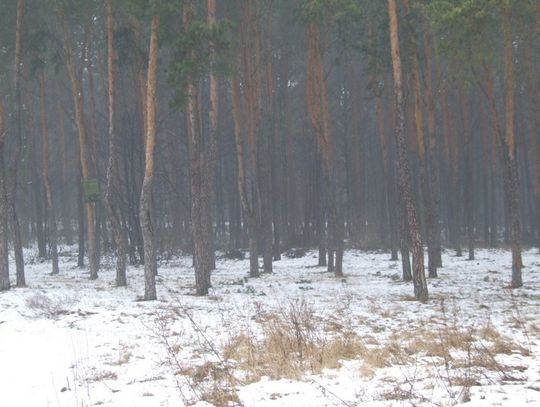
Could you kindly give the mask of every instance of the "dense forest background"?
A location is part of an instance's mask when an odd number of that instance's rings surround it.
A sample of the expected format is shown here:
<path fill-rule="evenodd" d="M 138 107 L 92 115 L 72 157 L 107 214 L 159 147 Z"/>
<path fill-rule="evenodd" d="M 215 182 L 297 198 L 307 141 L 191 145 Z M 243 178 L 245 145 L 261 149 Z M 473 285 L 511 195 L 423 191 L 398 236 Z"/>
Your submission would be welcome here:
<path fill-rule="evenodd" d="M 272 270 L 272 263 L 284 253 L 301 256 L 301 248 L 319 247 L 319 263 L 341 277 L 343 250 L 350 247 L 388 250 L 396 261 L 400 250 L 404 280 L 413 279 L 416 298 L 424 302 L 428 297 L 424 268 L 424 246 L 428 246 L 426 268 L 430 277 L 436 279 L 442 245 L 473 260 L 475 246 L 508 247 L 512 250 L 512 287 L 522 286 L 520 246 L 538 245 L 540 228 L 540 2 L 533 0 L 222 0 L 9 0 L 0 3 L 0 290 L 10 289 L 8 255 L 15 257 L 16 286 L 25 286 L 23 247 L 36 244 L 40 258 L 51 260 L 51 271 L 58 274 L 58 244 L 78 244 L 79 267 L 88 266 L 91 278 L 98 278 L 101 254 L 112 253 L 117 257 L 117 286 L 126 285 L 126 264 L 145 264 L 145 299 L 156 299 L 157 261 L 182 252 L 193 254 L 197 295 L 208 294 L 216 249 L 234 258 L 249 249 L 251 278 Z"/>

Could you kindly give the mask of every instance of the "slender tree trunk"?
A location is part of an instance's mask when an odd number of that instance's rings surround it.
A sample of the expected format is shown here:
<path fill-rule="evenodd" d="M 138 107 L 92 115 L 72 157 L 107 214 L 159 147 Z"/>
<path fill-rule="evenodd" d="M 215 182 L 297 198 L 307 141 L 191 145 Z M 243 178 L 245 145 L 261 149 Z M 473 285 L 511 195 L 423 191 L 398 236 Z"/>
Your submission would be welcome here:
<path fill-rule="evenodd" d="M 496 194 L 495 175 L 497 171 L 497 156 L 498 146 L 504 136 L 497 108 L 495 97 L 494 83 L 489 69 L 485 63 L 483 65 L 483 69 L 485 76 L 486 87 L 484 91 L 487 99 L 491 114 L 491 122 L 493 134 L 494 134 L 492 146 L 492 168 L 490 180 L 491 201 L 493 204 L 490 213 L 490 223 L 491 237 L 490 246 L 495 247 L 497 242 L 498 230 L 496 220 L 496 210 L 495 206 L 496 200 Z"/>
<path fill-rule="evenodd" d="M 207 148 L 207 157 L 205 169 L 207 174 L 204 178 L 205 182 L 206 194 L 208 198 L 205 202 L 205 215 L 203 220 L 205 221 L 205 233 L 208 238 L 207 244 L 208 246 L 205 251 L 211 270 L 216 269 L 215 248 L 215 234 L 213 228 L 213 223 L 212 208 L 216 200 L 216 171 L 219 160 L 218 154 L 219 136 L 218 130 L 219 116 L 219 82 L 213 65 L 209 77 L 210 104 L 209 108 L 210 130 L 209 142 Z M 211 26 L 215 25 L 216 21 L 216 0 L 207 0 L 207 23 Z M 211 61 L 212 65 L 216 63 L 215 46 L 212 42 L 210 45 Z M 210 273 L 206 276 L 210 279 Z M 206 282 L 210 285 L 210 281 Z"/>
<path fill-rule="evenodd" d="M 8 241 L 8 205 L 6 193 L 6 172 L 4 160 L 5 132 L 3 95 L 0 95 L 0 291 L 10 290 L 9 264 Z"/>
<path fill-rule="evenodd" d="M 24 7 L 24 0 L 17 0 L 16 34 L 15 45 L 15 82 L 14 89 L 15 93 L 14 104 L 15 149 L 10 162 L 9 170 L 11 181 L 8 187 L 7 196 L 9 208 L 9 222 L 15 256 L 16 270 L 16 287 L 23 287 L 26 285 L 25 278 L 24 263 L 21 234 L 16 204 L 16 197 L 18 186 L 18 168 L 21 157 L 22 137 L 22 102 L 21 98 L 22 54 L 22 38 Z"/>
<path fill-rule="evenodd" d="M 462 251 L 459 236 L 459 195 L 458 180 L 459 174 L 457 138 L 457 133 L 453 124 L 455 121 L 451 118 L 448 91 L 445 85 L 442 90 L 442 110 L 443 132 L 445 156 L 447 164 L 446 170 L 447 176 L 447 214 L 447 226 L 449 242 L 454 249 L 458 257 L 462 257 Z"/>
<path fill-rule="evenodd" d="M 205 203 L 208 198 L 205 188 L 203 178 L 206 175 L 204 169 L 206 157 L 205 157 L 201 131 L 198 120 L 199 113 L 198 94 L 199 90 L 197 85 L 191 84 L 187 86 L 186 107 L 186 116 L 190 162 L 191 198 L 191 222 L 194 250 L 194 259 L 196 290 L 197 295 L 207 295 L 210 284 L 210 278 L 211 264 L 207 251 L 210 246 L 208 241 L 210 240 L 209 231 L 205 226 L 205 216 L 208 215 L 205 210 Z M 186 26 L 186 17 L 184 17 L 184 25 Z M 199 81 L 195 78 L 194 82 Z"/>
<path fill-rule="evenodd" d="M 115 90 L 116 82 L 115 67 L 116 51 L 114 45 L 114 17 L 112 0 L 107 0 L 106 5 L 107 17 L 108 77 L 108 113 L 109 127 L 108 131 L 109 141 L 109 151 L 106 182 L 105 204 L 116 248 L 117 255 L 116 264 L 116 285 L 119 287 L 127 285 L 126 267 L 127 259 L 127 241 L 125 233 L 122 229 L 120 217 L 118 213 L 119 209 L 118 203 L 115 197 L 122 189 L 120 185 L 119 168 L 119 142 L 115 124 L 116 117 L 116 107 L 115 103 L 116 89 Z"/>
<path fill-rule="evenodd" d="M 540 247 L 540 145 L 538 138 L 540 131 L 540 112 L 538 108 L 539 104 L 539 94 L 534 90 L 539 88 L 534 75 L 537 70 L 534 58 L 534 45 L 531 43 L 525 43 L 523 48 L 523 58 L 526 83 L 527 103 L 527 118 L 529 133 L 529 142 L 531 155 L 530 166 L 530 172 L 532 173 L 534 197 L 534 201 L 536 209 L 535 218 L 536 216 L 536 232 L 537 246 Z"/>
<path fill-rule="evenodd" d="M 63 187 L 61 195 L 63 199 L 61 201 L 62 223 L 63 234 L 64 240 L 67 245 L 73 244 L 73 234 L 71 213 L 68 210 L 68 205 L 65 198 L 66 196 L 67 185 L 72 179 L 68 178 L 67 163 L 66 140 L 65 134 L 64 111 L 61 105 L 60 99 L 58 99 L 57 106 L 59 121 L 58 123 L 60 135 L 61 151 L 61 178 Z"/>
<path fill-rule="evenodd" d="M 84 194 L 82 184 L 82 178 L 80 174 L 80 167 L 79 169 L 79 173 L 77 177 L 77 211 L 78 233 L 78 268 L 84 268 L 85 248 L 85 232 L 86 228 L 85 221 Z"/>
<path fill-rule="evenodd" d="M 520 238 L 521 232 L 519 202 L 519 174 L 517 166 L 514 117 L 515 113 L 514 98 L 513 48 L 512 27 L 510 19 L 511 10 L 509 6 L 505 6 L 503 12 L 504 59 L 505 101 L 505 136 L 503 145 L 503 149 L 505 160 L 505 192 L 509 218 L 509 233 L 512 250 L 512 274 L 511 287 L 517 288 L 522 286 L 522 264 Z"/>
<path fill-rule="evenodd" d="M 156 257 L 154 224 L 152 202 L 152 194 L 154 170 L 154 153 L 156 141 L 156 97 L 158 44 L 157 37 L 157 33 L 159 26 L 159 16 L 155 13 L 152 18 L 147 82 L 146 99 L 146 134 L 145 167 L 143 183 L 140 198 L 140 224 L 142 232 L 144 248 L 145 288 L 144 300 L 157 300 L 156 287 L 157 262 Z"/>
<path fill-rule="evenodd" d="M 317 143 L 321 153 L 323 173 L 323 187 L 325 191 L 329 235 L 328 244 L 329 259 L 328 264 L 328 271 L 333 271 L 336 277 L 343 276 L 342 264 L 344 245 L 343 241 L 344 231 L 343 219 L 338 208 L 337 179 L 335 171 L 334 144 L 331 129 L 327 82 L 326 76 L 323 69 L 321 42 L 319 29 L 314 23 L 310 23 L 308 29 L 308 52 L 306 96 L 310 118 L 316 133 Z M 335 252 L 335 264 L 332 258 Z"/>
<path fill-rule="evenodd" d="M 464 199 L 465 219 L 467 235 L 468 249 L 468 260 L 474 260 L 475 257 L 474 252 L 474 193 L 474 174 L 472 144 L 472 131 L 470 119 L 470 96 L 465 94 L 465 90 L 460 90 L 460 104 L 463 123 L 464 145 L 464 162 L 465 166 L 464 173 L 464 180 L 465 184 L 464 193 Z"/>
<path fill-rule="evenodd" d="M 49 171 L 49 163 L 50 147 L 48 126 L 46 118 L 45 77 L 44 69 L 41 69 L 39 73 L 39 91 L 41 128 L 43 140 L 43 151 L 42 155 L 43 159 L 43 180 L 45 187 L 47 202 L 49 229 L 49 243 L 51 252 L 52 268 L 52 275 L 59 274 L 58 253 L 57 228 L 54 203 Z"/>
<path fill-rule="evenodd" d="M 210 275 L 212 267 L 212 256 L 208 256 L 208 251 L 213 249 L 213 243 L 211 237 L 212 228 L 207 227 L 212 224 L 212 215 L 209 203 L 211 191 L 205 178 L 214 176 L 215 172 L 209 173 L 208 158 L 209 148 L 205 145 L 199 119 L 201 108 L 199 94 L 199 78 L 191 78 L 186 88 L 186 117 L 190 163 L 191 199 L 191 221 L 194 252 L 194 260 L 196 291 L 197 295 L 207 295 L 210 285 Z M 195 14 L 193 1 L 188 0 L 184 6 L 182 17 L 184 29 L 189 32 Z M 197 60 L 198 56 L 196 49 L 190 48 L 189 53 L 190 60 Z"/>
<path fill-rule="evenodd" d="M 417 213 L 411 186 L 411 178 L 405 138 L 405 127 L 404 104 L 402 85 L 402 74 L 398 30 L 398 20 L 396 2 L 395 0 L 388 0 L 389 23 L 390 33 L 390 42 L 392 53 L 392 61 L 394 81 L 394 87 L 396 111 L 396 129 L 395 133 L 396 139 L 398 156 L 397 163 L 399 175 L 399 183 L 401 195 L 403 198 L 406 209 L 408 221 L 408 228 L 412 244 L 413 266 L 413 281 L 415 298 L 422 302 L 428 301 L 428 292 L 425 275 L 424 264 L 424 254 L 422 241 L 417 219 Z"/>
<path fill-rule="evenodd" d="M 425 208 L 426 217 L 425 222 L 426 222 L 428 255 L 428 274 L 430 278 L 437 278 L 436 255 L 435 233 L 434 202 L 433 204 L 434 195 L 431 189 L 432 186 L 429 177 L 428 172 L 425 141 L 424 122 L 423 99 L 421 89 L 420 69 L 416 51 L 412 53 L 411 62 L 413 90 L 414 96 L 414 113 L 416 137 L 416 146 L 418 154 L 418 162 L 421 191 Z M 405 4 L 409 3 L 405 0 Z"/>
<path fill-rule="evenodd" d="M 375 96 L 375 100 L 377 123 L 377 129 L 379 136 L 382 151 L 384 175 L 386 180 L 386 206 L 388 214 L 390 233 L 390 238 L 391 260 L 394 261 L 398 260 L 398 229 L 396 211 L 398 207 L 395 196 L 394 173 L 390 158 L 390 147 L 386 133 L 384 123 L 384 117 L 382 100 L 382 96 L 377 89 Z"/>
<path fill-rule="evenodd" d="M 112 0 L 107 0 L 106 4 L 107 18 L 108 74 L 108 113 L 109 127 L 108 131 L 109 141 L 109 152 L 107 172 L 107 183 L 106 188 L 105 203 L 110 224 L 116 248 L 117 259 L 116 260 L 116 286 L 121 287 L 127 285 L 126 267 L 127 257 L 127 240 L 121 224 L 118 201 L 115 197 L 122 189 L 120 185 L 119 168 L 119 142 L 115 124 L 116 117 L 115 95 L 116 97 L 116 83 L 115 66 L 116 52 L 114 44 L 114 20 Z"/>
<path fill-rule="evenodd" d="M 403 281 L 407 282 L 413 280 L 410 257 L 410 242 L 408 228 L 407 211 L 403 202 L 400 200 L 398 203 L 399 207 L 400 233 L 400 246 L 402 269 L 402 275 Z"/>
<path fill-rule="evenodd" d="M 90 169 L 90 174 L 93 174 L 93 182 L 96 183 L 99 194 L 101 194 L 102 186 L 101 166 L 99 160 L 98 152 L 99 148 L 99 132 L 97 126 L 97 122 L 93 68 L 92 60 L 93 32 L 93 22 L 88 20 L 84 28 L 84 33 L 85 37 L 83 42 L 82 63 L 81 67 L 85 67 L 88 80 L 88 104 L 90 116 L 90 125 L 87 134 L 87 143 L 88 165 Z M 104 220 L 104 208 L 102 204 L 101 197 L 97 197 L 92 204 L 94 211 L 94 216 L 93 233 L 95 242 L 94 255 L 95 269 L 99 270 L 101 258 L 101 251 L 107 249 L 108 239 L 106 230 L 102 231 L 101 226 Z M 91 271 L 91 278 L 97 278 L 97 271 L 94 276 Z M 102 236 L 104 236 L 103 243 L 104 247 L 102 249 Z M 82 79 L 82 70 L 79 76 Z"/>
<path fill-rule="evenodd" d="M 432 247 L 433 252 L 429 255 L 429 262 L 435 263 L 427 266 L 430 272 L 438 267 L 442 267 L 441 244 L 441 233 L 439 220 L 440 216 L 440 172 L 436 128 L 436 112 L 435 93 L 433 85 L 433 65 L 435 61 L 432 50 L 432 37 L 430 33 L 427 20 L 423 18 L 422 23 L 425 57 L 426 61 L 425 68 L 425 82 L 427 98 L 427 134 L 428 138 L 427 145 L 428 190 L 430 195 L 428 198 L 430 205 L 428 206 L 427 221 L 431 235 Z"/>
<path fill-rule="evenodd" d="M 258 260 L 257 229 L 256 214 L 256 208 L 254 206 L 257 200 L 248 201 L 246 173 L 244 151 L 244 145 L 243 141 L 240 108 L 240 93 L 238 80 L 237 76 L 233 76 L 231 83 L 232 95 L 232 110 L 234 122 L 234 126 L 236 153 L 238 176 L 237 178 L 241 207 L 248 224 L 250 259 L 250 277 L 259 277 Z"/>
<path fill-rule="evenodd" d="M 79 134 L 79 152 L 81 168 L 81 173 L 83 188 L 82 192 L 86 216 L 86 228 L 88 244 L 88 259 L 90 271 L 90 279 L 97 279 L 98 273 L 97 249 L 94 223 L 95 217 L 95 212 L 94 203 L 88 200 L 86 188 L 92 181 L 90 169 L 91 159 L 88 149 L 88 141 L 84 118 L 83 94 L 80 75 L 77 74 L 74 63 L 66 25 L 64 20 L 62 23 L 65 60 L 71 84 L 71 88 L 75 111 L 75 116 Z"/>
<path fill-rule="evenodd" d="M 31 180 L 33 186 L 32 190 L 35 218 L 35 230 L 38 249 L 38 256 L 45 261 L 48 257 L 47 252 L 46 225 L 45 226 L 46 218 L 44 214 L 43 207 L 42 183 L 38 171 L 39 164 L 38 155 L 38 143 L 36 133 L 33 128 L 34 122 L 33 96 L 31 93 L 31 87 L 28 87 L 25 93 L 26 97 L 24 102 L 28 107 L 28 118 L 29 118 L 27 126 L 29 138 L 29 146 L 31 161 Z"/>

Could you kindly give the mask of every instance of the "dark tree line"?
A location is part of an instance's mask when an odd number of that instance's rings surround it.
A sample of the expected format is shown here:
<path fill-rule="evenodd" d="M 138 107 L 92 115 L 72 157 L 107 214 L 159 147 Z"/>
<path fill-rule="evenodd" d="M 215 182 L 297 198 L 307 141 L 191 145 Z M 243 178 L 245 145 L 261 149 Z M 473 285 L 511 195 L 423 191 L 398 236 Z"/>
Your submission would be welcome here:
<path fill-rule="evenodd" d="M 428 276 L 436 279 L 443 246 L 461 257 L 464 246 L 471 261 L 477 246 L 508 247 L 512 253 L 512 287 L 522 286 L 521 245 L 540 245 L 540 4 L 533 0 L 387 0 L 291 0 L 13 0 L 0 5 L 0 290 L 10 289 L 8 256 L 13 254 L 17 287 L 25 285 L 23 247 L 37 244 L 39 258 L 51 260 L 53 273 L 61 273 L 58 264 L 59 244 L 78 244 L 79 267 L 87 265 L 91 278 L 98 278 L 102 253 L 112 253 L 116 259 L 116 285 L 127 285 L 126 264 L 145 264 L 145 300 L 156 299 L 157 261 L 181 252 L 193 254 L 196 294 L 207 295 L 218 250 L 229 256 L 250 252 L 249 276 L 272 272 L 272 263 L 290 248 L 319 248 L 319 264 L 338 277 L 347 273 L 342 261 L 346 248 L 386 249 L 396 261 L 400 252 L 404 280 L 412 280 L 417 300 L 428 300 L 424 255 L 426 247 Z"/>

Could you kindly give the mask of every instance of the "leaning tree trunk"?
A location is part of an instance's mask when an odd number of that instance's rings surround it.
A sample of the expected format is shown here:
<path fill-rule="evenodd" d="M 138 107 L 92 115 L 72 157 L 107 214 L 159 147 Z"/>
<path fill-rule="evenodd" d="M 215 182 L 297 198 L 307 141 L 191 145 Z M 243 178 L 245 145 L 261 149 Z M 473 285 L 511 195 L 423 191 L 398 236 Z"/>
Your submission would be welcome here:
<path fill-rule="evenodd" d="M 400 52 L 398 30 L 398 21 L 396 0 L 388 0 L 389 23 L 390 33 L 390 42 L 392 53 L 392 61 L 394 81 L 394 88 L 396 112 L 396 124 L 395 135 L 396 139 L 398 156 L 397 161 L 399 185 L 401 195 L 403 199 L 407 214 L 409 232 L 412 244 L 413 266 L 413 281 L 415 298 L 422 302 L 428 301 L 428 292 L 425 275 L 424 264 L 424 251 L 417 218 L 417 212 L 411 185 L 411 178 L 405 136 L 405 128 L 404 105 L 402 82 L 402 73 Z"/>
<path fill-rule="evenodd" d="M 49 243 L 51 252 L 52 268 L 52 275 L 59 274 L 58 253 L 57 229 L 55 212 L 52 189 L 50 180 L 49 167 L 49 156 L 50 152 L 49 141 L 49 134 L 46 117 L 45 88 L 45 74 L 44 69 L 41 69 L 39 76 L 39 89 L 40 111 L 40 117 L 43 142 L 42 150 L 43 162 L 43 180 L 46 192 L 49 228 Z"/>
<path fill-rule="evenodd" d="M 116 269 L 116 285 L 119 287 L 127 285 L 126 267 L 127 257 L 127 242 L 125 233 L 122 229 L 118 200 L 115 198 L 121 190 L 120 186 L 119 165 L 119 144 L 118 135 L 115 129 L 115 115 L 116 111 L 115 106 L 115 84 L 116 80 L 115 73 L 115 64 L 116 52 L 114 44 L 114 21 L 112 0 L 107 0 L 106 6 L 107 12 L 107 34 L 108 56 L 108 89 L 109 149 L 105 203 L 116 247 L 117 254 Z"/>
<path fill-rule="evenodd" d="M 157 300 L 155 277 L 157 273 L 157 265 L 155 243 L 153 215 L 152 200 L 152 193 L 154 170 L 154 153 L 156 141 L 156 97 L 158 42 L 157 39 L 157 33 L 159 26 L 159 17 L 156 13 L 152 18 L 146 94 L 146 134 L 145 167 L 143 183 L 140 198 L 140 224 L 142 232 L 144 248 L 145 288 L 144 300 Z"/>

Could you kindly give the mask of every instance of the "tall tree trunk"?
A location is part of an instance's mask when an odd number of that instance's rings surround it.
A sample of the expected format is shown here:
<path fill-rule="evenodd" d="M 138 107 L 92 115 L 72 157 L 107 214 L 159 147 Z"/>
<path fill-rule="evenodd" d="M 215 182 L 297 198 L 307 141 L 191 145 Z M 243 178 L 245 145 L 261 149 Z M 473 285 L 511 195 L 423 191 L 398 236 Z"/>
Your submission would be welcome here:
<path fill-rule="evenodd" d="M 495 206 L 496 200 L 496 196 L 495 175 L 497 171 L 497 155 L 499 143 L 502 143 L 503 133 L 495 99 L 494 83 L 489 69 L 485 63 L 483 63 L 483 68 L 486 86 L 483 90 L 487 99 L 491 114 L 491 125 L 494 136 L 492 138 L 492 154 L 491 165 L 492 163 L 490 182 L 490 199 L 493 204 L 490 211 L 490 230 L 491 234 L 490 239 L 490 246 L 495 247 L 497 242 L 498 232 L 496 221 L 496 210 Z"/>
<path fill-rule="evenodd" d="M 77 264 L 79 268 L 84 268 L 85 248 L 85 232 L 86 228 L 85 221 L 84 195 L 82 183 L 82 178 L 80 172 L 80 162 L 78 171 L 79 173 L 77 177 L 77 211 L 78 233 L 77 239 L 78 243 L 78 262 Z"/>
<path fill-rule="evenodd" d="M 405 136 L 405 128 L 404 105 L 402 82 L 402 73 L 398 29 L 398 20 L 397 9 L 395 0 L 388 0 L 388 5 L 390 36 L 390 42 L 392 53 L 392 61 L 394 81 L 394 86 L 396 113 L 396 128 L 395 132 L 398 157 L 397 162 L 399 177 L 399 184 L 401 195 L 403 198 L 407 213 L 409 234 L 412 243 L 413 265 L 413 281 L 415 298 L 422 302 L 428 301 L 428 292 L 425 275 L 424 264 L 424 254 L 422 241 L 418 224 L 416 207 L 411 185 L 411 178 Z"/>
<path fill-rule="evenodd" d="M 470 95 L 467 95 L 465 91 L 460 89 L 460 102 L 463 125 L 463 131 L 464 137 L 463 141 L 464 147 L 464 181 L 465 185 L 464 190 L 464 205 L 468 247 L 468 260 L 474 260 L 475 256 L 474 251 L 474 190 L 474 171 L 473 162 L 472 139 L 472 131 L 470 117 L 470 112 L 471 108 L 470 101 Z"/>
<path fill-rule="evenodd" d="M 416 136 L 416 141 L 421 189 L 425 210 L 426 239 L 428 250 L 428 274 L 430 278 L 437 278 L 437 245 L 435 236 L 437 232 L 435 213 L 435 195 L 433 189 L 433 183 L 429 171 L 429 160 L 430 150 L 428 145 L 426 150 L 424 119 L 424 106 L 421 85 L 421 75 L 416 41 L 413 34 L 411 43 L 414 48 L 410 55 L 412 75 L 412 81 L 414 97 L 414 112 Z M 434 103 L 432 102 L 431 111 L 428 115 L 428 122 L 434 119 Z M 410 13 L 409 0 L 403 0 L 407 13 Z M 429 130 L 434 131 L 434 122 L 431 122 Z M 427 70 L 426 75 L 430 75 L 431 71 Z M 426 82 L 430 82 L 431 78 L 426 78 Z M 427 94 L 428 100 L 431 95 Z"/>
<path fill-rule="evenodd" d="M 5 134 L 4 109 L 3 98 L 0 94 L 0 291 L 10 290 L 9 265 L 8 240 L 8 205 L 6 193 L 6 175 L 4 159 Z"/>
<path fill-rule="evenodd" d="M 38 256 L 45 261 L 48 257 L 47 252 L 46 225 L 45 226 L 46 218 L 43 208 L 42 182 L 38 173 L 39 164 L 38 155 L 38 143 L 36 133 L 33 128 L 34 120 L 33 96 L 31 93 L 31 87 L 28 87 L 25 93 L 26 97 L 24 102 L 28 107 L 28 122 L 27 126 L 29 138 L 29 147 L 31 159 L 31 173 L 32 191 L 35 214 L 35 230 L 38 249 Z"/>
<path fill-rule="evenodd" d="M 86 216 L 86 228 L 88 244 L 88 259 L 90 271 L 90 279 L 97 279 L 98 275 L 98 262 L 96 240 L 94 223 L 95 217 L 95 211 L 94 204 L 87 195 L 89 184 L 96 181 L 91 176 L 91 158 L 88 149 L 88 142 L 84 116 L 83 97 L 83 93 L 80 74 L 76 72 L 71 46 L 69 42 L 68 31 L 64 19 L 62 23 L 65 58 L 66 65 L 71 84 L 71 88 L 75 111 L 75 117 L 79 135 L 79 153 L 80 159 L 83 196 Z"/>
<path fill-rule="evenodd" d="M 49 134 L 46 117 L 45 78 L 44 68 L 39 71 L 39 91 L 41 128 L 43 140 L 43 150 L 42 154 L 43 160 L 43 180 L 45 187 L 47 202 L 49 229 L 49 243 L 51 252 L 52 268 L 52 275 L 59 274 L 58 253 L 57 229 L 53 195 L 50 179 L 49 168 L 49 161 L 50 147 Z"/>
<path fill-rule="evenodd" d="M 531 155 L 530 166 L 530 170 L 532 174 L 534 198 L 536 209 L 535 215 L 536 219 L 537 246 L 540 247 L 540 144 L 538 140 L 540 132 L 540 125 L 539 96 L 535 89 L 538 89 L 538 83 L 534 76 L 538 69 L 534 59 L 534 46 L 532 42 L 530 43 L 525 43 L 523 49 L 523 58 L 526 83 L 527 103 L 527 118 L 529 133 L 529 139 Z"/>
<path fill-rule="evenodd" d="M 9 170 L 11 181 L 8 187 L 7 196 L 9 208 L 9 216 L 10 232 L 12 236 L 16 267 L 16 287 L 23 287 L 26 285 L 25 280 L 24 261 L 20 228 L 17 211 L 16 200 L 19 162 L 21 157 L 22 137 L 22 102 L 21 98 L 22 52 L 22 36 L 24 8 L 24 0 L 17 0 L 16 34 L 15 45 L 15 76 L 14 89 L 15 93 L 14 104 L 15 149 L 10 163 Z"/>
<path fill-rule="evenodd" d="M 427 266 L 430 271 L 438 267 L 442 267 L 441 244 L 441 233 L 439 220 L 440 216 L 440 172 L 436 128 L 436 112 L 435 93 L 433 83 L 433 65 L 437 62 L 434 58 L 432 50 L 433 45 L 432 37 L 430 33 L 427 19 L 422 19 L 422 26 L 424 43 L 425 65 L 425 82 L 427 98 L 427 160 L 429 191 L 430 196 L 428 198 L 430 204 L 427 215 L 428 231 L 431 235 L 432 247 L 433 253 L 431 253 L 428 260 L 435 263 Z"/>
<path fill-rule="evenodd" d="M 521 269 L 522 265 L 520 239 L 521 232 L 519 202 L 519 174 L 517 166 L 514 117 L 515 113 L 514 98 L 513 48 L 512 27 L 510 16 L 511 11 L 509 6 L 505 6 L 503 12 L 504 59 L 505 101 L 505 136 L 503 146 L 503 151 L 505 159 L 505 192 L 509 218 L 509 233 L 512 250 L 512 274 L 511 287 L 516 288 L 523 286 Z"/>
<path fill-rule="evenodd" d="M 441 93 L 444 148 L 447 165 L 446 170 L 447 192 L 447 214 L 446 221 L 449 241 L 455 250 L 457 257 L 463 256 L 459 238 L 459 195 L 458 180 L 459 174 L 457 138 L 454 122 L 451 117 L 449 100 L 447 87 L 443 86 Z"/>
<path fill-rule="evenodd" d="M 201 108 L 199 94 L 199 78 L 190 78 L 186 90 L 186 117 L 190 163 L 191 199 L 191 221 L 194 252 L 194 260 L 196 291 L 197 295 L 207 295 L 211 283 L 210 276 L 212 265 L 212 257 L 208 255 L 208 251 L 213 249 L 211 238 L 212 228 L 207 226 L 212 224 L 210 207 L 209 203 L 211 190 L 205 178 L 213 176 L 215 173 L 208 173 L 207 148 L 204 144 L 203 136 L 199 118 Z M 182 16 L 184 29 L 189 32 L 194 17 L 194 5 L 192 0 L 188 0 L 185 4 Z M 191 60 L 198 60 L 197 49 L 191 48 L 188 55 Z"/>
<path fill-rule="evenodd" d="M 325 193 L 328 221 L 328 230 L 329 234 L 328 245 L 329 253 L 328 271 L 333 271 L 336 277 L 343 276 L 342 262 L 344 246 L 343 239 L 344 231 L 343 220 L 337 206 L 338 199 L 337 184 L 335 169 L 334 141 L 331 131 L 330 115 L 327 84 L 327 79 L 323 67 L 321 43 L 319 28 L 314 23 L 310 23 L 308 29 L 308 52 L 306 96 L 310 118 L 316 133 L 317 144 L 321 153 L 323 173 L 323 182 Z M 335 252 L 335 264 L 331 260 L 333 256 Z"/>
<path fill-rule="evenodd" d="M 159 16 L 155 13 L 152 18 L 147 80 L 146 97 L 146 134 L 145 167 L 143 183 L 140 198 L 140 224 L 142 232 L 144 248 L 145 289 L 144 300 L 157 300 L 156 287 L 157 262 L 156 256 L 152 199 L 152 194 L 154 170 L 154 153 L 156 141 L 156 98 L 158 43 L 157 34 L 159 26 Z"/>
<path fill-rule="evenodd" d="M 247 189 L 248 187 L 246 176 L 243 135 L 241 122 L 240 90 L 237 76 L 236 75 L 231 79 L 232 99 L 232 109 L 234 124 L 235 143 L 236 149 L 237 168 L 238 174 L 237 178 L 238 188 L 242 210 L 248 224 L 250 259 L 250 277 L 259 277 L 258 260 L 257 229 L 256 212 L 256 200 L 249 201 Z"/>
<path fill-rule="evenodd" d="M 208 258 L 211 270 L 216 269 L 215 248 L 215 234 L 213 228 L 213 223 L 212 208 L 216 200 L 215 189 L 216 191 L 216 172 L 219 159 L 218 154 L 219 136 L 218 132 L 219 114 L 219 84 L 215 69 L 216 58 L 215 53 L 215 45 L 210 42 L 210 50 L 212 67 L 209 78 L 210 104 L 209 108 L 210 132 L 207 149 L 207 156 L 205 168 L 207 176 L 204 177 L 206 192 L 208 199 L 204 202 L 205 206 L 205 214 L 204 219 L 205 225 L 205 233 L 208 237 L 208 241 L 206 242 L 208 246 L 205 250 L 205 254 Z M 216 0 L 207 0 L 207 22 L 211 27 L 215 25 L 216 21 Z"/>
<path fill-rule="evenodd" d="M 90 168 L 90 173 L 94 175 L 93 178 L 97 186 L 98 191 L 102 190 L 101 164 L 99 161 L 100 155 L 98 154 L 99 148 L 99 132 L 97 126 L 97 121 L 94 80 L 92 59 L 93 33 L 93 22 L 89 19 L 85 25 L 84 30 L 84 38 L 82 54 L 82 65 L 86 70 L 88 81 L 88 104 L 90 116 L 90 124 L 88 134 L 87 152 L 89 156 L 88 164 Z M 101 253 L 102 249 L 107 250 L 108 239 L 106 230 L 102 230 L 101 226 L 104 220 L 104 208 L 102 204 L 101 197 L 95 199 L 93 204 L 95 221 L 94 222 L 95 250 L 95 268 L 99 270 L 101 258 Z M 102 236 L 104 237 L 103 242 L 104 247 L 102 247 Z M 82 72 L 79 77 L 82 78 Z"/>
<path fill-rule="evenodd" d="M 394 172 L 390 158 L 390 147 L 384 124 L 385 117 L 384 119 L 382 96 L 380 90 L 376 90 L 375 96 L 375 100 L 377 123 L 377 129 L 380 141 L 382 153 L 384 174 L 386 182 L 386 206 L 388 214 L 390 233 L 390 238 L 391 260 L 394 261 L 398 260 L 398 227 L 396 213 L 398 206 L 395 195 L 395 185 Z"/>
<path fill-rule="evenodd" d="M 115 243 L 117 256 L 116 263 L 116 285 L 119 287 L 127 285 L 126 267 L 127 257 L 127 241 L 126 236 L 121 224 L 121 219 L 119 215 L 119 207 L 118 200 L 114 197 L 122 191 L 120 184 L 119 167 L 119 141 L 115 126 L 116 114 L 115 100 L 116 92 L 115 86 L 116 82 L 115 71 L 115 66 L 116 52 L 114 44 L 114 20 L 112 0 L 107 0 L 106 4 L 107 18 L 108 74 L 108 113 L 109 127 L 108 131 L 109 141 L 109 153 L 107 171 L 107 180 L 105 200 L 105 204 Z"/>
<path fill-rule="evenodd" d="M 65 199 L 66 195 L 67 185 L 72 179 L 68 178 L 67 163 L 66 140 L 65 130 L 64 113 L 60 99 L 58 99 L 57 106 L 59 121 L 58 123 L 60 135 L 61 151 L 61 178 L 63 187 L 62 192 L 61 208 L 62 214 L 62 225 L 64 241 L 68 245 L 73 244 L 73 234 L 71 214 L 68 209 L 69 207 Z"/>
<path fill-rule="evenodd" d="M 261 237 L 263 261 L 263 271 L 270 274 L 273 270 L 273 224 L 275 208 L 279 206 L 279 198 L 274 190 L 273 150 L 272 146 L 275 135 L 275 129 L 277 125 L 275 117 L 274 92 L 272 49 L 271 39 L 272 33 L 272 4 L 270 1 L 269 8 L 264 11 L 268 14 L 266 33 L 262 28 L 261 16 L 258 24 L 255 28 L 257 41 L 255 63 L 263 73 L 260 83 L 261 89 L 261 134 L 258 147 L 259 163 L 259 181 L 261 200 Z"/>
<path fill-rule="evenodd" d="M 420 178 L 421 189 L 426 215 L 426 222 L 428 254 L 428 270 L 430 278 L 437 278 L 437 271 L 435 255 L 435 244 L 434 242 L 435 228 L 433 224 L 435 220 L 434 213 L 433 194 L 428 176 L 424 128 L 424 122 L 423 99 L 421 89 L 420 69 L 416 50 L 411 53 L 412 82 L 414 97 L 414 114 L 416 137 L 416 147 L 418 155 L 419 178 Z M 405 0 L 406 9 L 409 1 Z M 414 40 L 413 43 L 416 47 Z"/>

